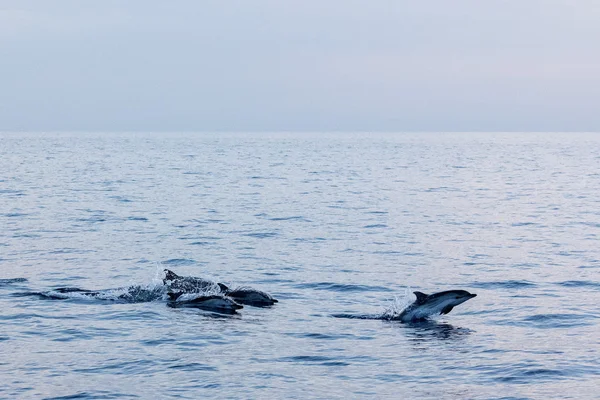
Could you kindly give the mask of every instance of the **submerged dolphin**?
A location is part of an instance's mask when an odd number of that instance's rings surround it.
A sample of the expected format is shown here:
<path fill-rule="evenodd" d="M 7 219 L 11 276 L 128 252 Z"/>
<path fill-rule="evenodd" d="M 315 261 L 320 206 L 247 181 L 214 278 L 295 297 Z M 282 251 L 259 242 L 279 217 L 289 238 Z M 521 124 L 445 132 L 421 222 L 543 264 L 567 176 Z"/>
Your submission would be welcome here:
<path fill-rule="evenodd" d="M 166 275 L 162 282 L 170 288 L 187 293 L 210 291 L 229 297 L 236 301 L 237 303 L 259 307 L 271 306 L 278 301 L 269 294 L 252 288 L 244 287 L 232 289 L 221 283 L 216 283 L 212 281 L 195 277 L 186 277 L 180 276 L 170 270 L 166 269 L 164 271 Z"/>
<path fill-rule="evenodd" d="M 433 314 L 448 314 L 456 306 L 478 295 L 472 294 L 464 290 L 450 290 L 428 295 L 418 291 L 413 292 L 417 297 L 416 301 L 403 310 L 398 316 L 391 319 L 403 321 L 404 322 L 412 322 L 422 320 Z"/>
<path fill-rule="evenodd" d="M 202 295 L 190 298 L 188 298 L 182 293 L 169 292 L 168 294 L 170 302 L 169 305 L 175 307 L 192 307 L 224 313 L 234 314 L 238 310 L 244 307 L 233 300 L 227 297 L 219 295 Z"/>

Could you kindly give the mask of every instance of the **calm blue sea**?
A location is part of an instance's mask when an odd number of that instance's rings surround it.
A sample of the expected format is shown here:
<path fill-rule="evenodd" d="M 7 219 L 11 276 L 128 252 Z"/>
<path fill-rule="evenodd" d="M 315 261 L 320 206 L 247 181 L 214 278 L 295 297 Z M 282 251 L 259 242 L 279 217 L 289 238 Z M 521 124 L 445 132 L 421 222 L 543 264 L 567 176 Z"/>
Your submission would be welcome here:
<path fill-rule="evenodd" d="M 47 399 L 255 399 L 264 398 L 483 399 L 600 398 L 600 134 L 494 133 L 444 134 L 190 134 L 137 134 L 0 133 L 0 398 Z M 137 285 L 150 288 L 160 287 L 163 267 L 187 275 L 265 290 L 280 300 L 271 308 L 244 307 L 237 315 L 223 315 L 192 308 L 171 308 L 163 299 L 135 303 L 96 299 L 70 298 L 57 301 L 29 294 L 64 287 L 107 289 Z M 479 296 L 428 322 L 409 325 L 391 321 L 334 318 L 332 314 L 379 314 L 409 303 L 414 289 L 429 293 L 462 288 Z"/>

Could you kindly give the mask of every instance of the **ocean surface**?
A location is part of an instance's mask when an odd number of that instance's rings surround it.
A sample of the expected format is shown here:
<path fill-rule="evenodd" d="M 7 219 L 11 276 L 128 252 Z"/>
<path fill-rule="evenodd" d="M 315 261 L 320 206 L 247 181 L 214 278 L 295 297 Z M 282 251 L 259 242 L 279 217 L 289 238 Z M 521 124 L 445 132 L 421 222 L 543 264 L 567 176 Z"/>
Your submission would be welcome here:
<path fill-rule="evenodd" d="M 201 398 L 372 399 L 577 399 L 600 398 L 600 134 L 539 133 L 391 134 L 210 134 L 0 133 L 0 399 L 197 399 Z M 192 308 L 170 307 L 165 298 L 122 300 L 131 286 L 161 291 L 163 270 L 266 291 L 280 301 L 268 308 L 246 306 L 233 316 Z M 334 318 L 335 314 L 378 315 L 396 312 L 414 299 L 413 290 L 429 293 L 460 288 L 479 295 L 445 315 L 412 325 L 388 320 Z M 112 297 L 94 298 L 71 295 L 60 301 L 40 295 L 61 287 L 114 291 Z"/>

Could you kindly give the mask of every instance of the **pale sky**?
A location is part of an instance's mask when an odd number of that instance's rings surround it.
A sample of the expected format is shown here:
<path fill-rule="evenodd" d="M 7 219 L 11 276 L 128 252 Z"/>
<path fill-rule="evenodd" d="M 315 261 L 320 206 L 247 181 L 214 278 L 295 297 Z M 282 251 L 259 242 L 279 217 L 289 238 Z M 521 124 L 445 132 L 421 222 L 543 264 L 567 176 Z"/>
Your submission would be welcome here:
<path fill-rule="evenodd" d="M 600 0 L 441 0 L 384 1 L 376 0 L 192 0 L 0 0 L 0 130 L 65 131 L 514 131 L 600 131 Z"/>

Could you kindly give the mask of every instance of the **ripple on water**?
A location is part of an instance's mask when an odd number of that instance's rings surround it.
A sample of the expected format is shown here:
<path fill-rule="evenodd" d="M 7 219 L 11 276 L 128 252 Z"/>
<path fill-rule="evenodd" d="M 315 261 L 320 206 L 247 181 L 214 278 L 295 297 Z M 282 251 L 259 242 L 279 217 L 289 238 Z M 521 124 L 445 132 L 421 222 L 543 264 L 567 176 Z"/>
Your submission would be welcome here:
<path fill-rule="evenodd" d="M 278 236 L 278 232 L 253 232 L 249 233 L 245 233 L 241 235 L 243 236 L 262 239 L 275 237 Z"/>
<path fill-rule="evenodd" d="M 536 284 L 532 282 L 525 280 L 508 280 L 506 281 L 501 281 L 479 282 L 474 282 L 470 284 L 471 287 L 489 289 L 518 289 L 531 288 L 536 286 Z"/>
<path fill-rule="evenodd" d="M 151 371 L 153 366 L 154 367 L 160 362 L 152 360 L 143 360 L 138 360 L 128 361 L 122 362 L 108 363 L 102 366 L 85 368 L 77 368 L 72 371 L 87 374 L 107 374 L 107 373 L 119 375 L 127 374 L 127 375 L 131 374 L 146 373 Z"/>
<path fill-rule="evenodd" d="M 70 329 L 64 329 L 57 332 L 60 336 L 52 339 L 52 341 L 61 342 L 68 342 L 78 340 L 92 340 L 97 336 L 88 334 L 78 329 L 68 328 Z"/>
<path fill-rule="evenodd" d="M 66 319 L 78 319 L 78 317 L 71 316 L 65 315 L 58 316 L 45 314 L 25 313 L 17 313 L 19 314 L 14 314 L 0 315 L 0 321 L 28 320 L 35 319 L 59 320 Z"/>
<path fill-rule="evenodd" d="M 531 324 L 529 325 L 538 328 L 567 328 L 577 326 L 592 325 L 591 319 L 599 318 L 591 315 L 571 314 L 538 314 L 533 316 L 525 317 L 522 321 Z"/>
<path fill-rule="evenodd" d="M 148 218 L 144 217 L 141 217 L 131 216 L 127 218 L 127 220 L 132 221 L 148 221 Z"/>
<path fill-rule="evenodd" d="M 287 217 L 277 217 L 269 218 L 270 221 L 297 221 L 310 222 L 309 220 L 302 216 L 291 216 Z"/>
<path fill-rule="evenodd" d="M 105 391 L 96 391 L 92 392 L 79 392 L 74 394 L 62 396 L 54 397 L 48 397 L 43 400 L 56 400 L 95 399 L 99 400 L 102 399 L 132 399 L 141 397 L 136 395 L 123 393 L 116 393 Z"/>
<path fill-rule="evenodd" d="M 25 192 L 19 190 L 5 189 L 0 189 L 0 194 L 4 194 L 9 195 L 8 197 L 26 196 Z"/>
<path fill-rule="evenodd" d="M 567 371 L 555 369 L 542 368 L 531 366 L 512 366 L 503 370 L 501 374 L 493 379 L 495 381 L 504 383 L 523 384 L 530 384 L 535 381 L 541 381 L 560 380 L 568 378 L 569 374 Z"/>
<path fill-rule="evenodd" d="M 592 288 L 598 290 L 600 290 L 600 282 L 588 281 L 583 281 L 574 280 L 570 281 L 558 282 L 555 284 L 560 286 L 567 287 L 581 287 Z"/>
<path fill-rule="evenodd" d="M 216 367 L 200 363 L 196 363 L 195 362 L 191 363 L 183 364 L 172 365 L 167 368 L 172 369 L 184 371 L 217 371 L 218 369 Z"/>
<path fill-rule="evenodd" d="M 153 347 L 170 344 L 175 343 L 176 343 L 176 340 L 172 338 L 166 338 L 162 339 L 157 339 L 143 340 L 139 342 L 142 344 L 148 346 Z"/>
<path fill-rule="evenodd" d="M 294 288 L 303 289 L 323 290 L 327 291 L 342 292 L 358 292 L 381 291 L 390 292 L 393 290 L 388 288 L 380 286 L 363 285 L 347 284 L 342 284 L 330 282 L 318 282 L 314 283 L 308 283 L 293 285 Z"/>
<path fill-rule="evenodd" d="M 531 315 L 518 320 L 511 319 L 496 321 L 495 324 L 500 325 L 505 325 L 516 326 L 540 329 L 547 329 L 568 328 L 593 325 L 593 320 L 598 319 L 599 317 L 587 314 L 537 314 L 535 315 Z"/>
<path fill-rule="evenodd" d="M 16 283 L 20 283 L 27 282 L 27 278 L 12 278 L 10 279 L 0 279 L 0 286 L 6 286 L 11 285 Z"/>
<path fill-rule="evenodd" d="M 347 366 L 351 365 L 352 361 L 367 361 L 372 359 L 372 357 L 365 356 L 345 357 L 335 357 L 308 355 L 301 355 L 297 356 L 282 357 L 275 360 L 279 362 L 290 363 L 297 363 L 305 365 L 333 366 L 338 367 L 343 366 Z"/>
<path fill-rule="evenodd" d="M 355 338 L 355 335 L 349 334 L 344 334 L 342 333 L 333 335 L 329 334 L 317 333 L 312 333 L 293 332 L 285 334 L 291 337 L 300 338 L 304 338 L 316 340 L 330 340 L 347 339 L 351 339 Z"/>
<path fill-rule="evenodd" d="M 9 218 L 22 217 L 29 215 L 30 214 L 25 213 L 14 212 L 10 213 L 6 213 L 2 215 Z"/>

